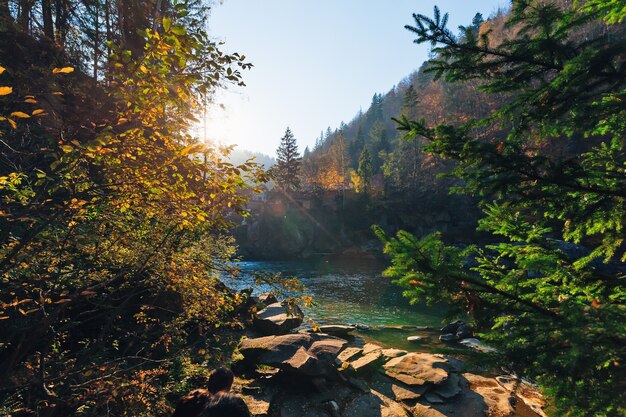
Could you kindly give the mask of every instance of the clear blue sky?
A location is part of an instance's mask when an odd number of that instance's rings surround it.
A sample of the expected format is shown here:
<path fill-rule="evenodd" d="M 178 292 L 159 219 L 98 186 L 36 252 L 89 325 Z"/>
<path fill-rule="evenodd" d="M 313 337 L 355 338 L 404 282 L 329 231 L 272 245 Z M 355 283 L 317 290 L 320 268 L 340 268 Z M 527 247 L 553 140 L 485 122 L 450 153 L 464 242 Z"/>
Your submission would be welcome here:
<path fill-rule="evenodd" d="M 216 104 L 207 117 L 207 138 L 226 144 L 238 144 L 240 148 L 273 155 L 287 126 L 291 127 L 302 151 L 306 145 L 312 146 L 322 130 L 338 127 L 341 121 L 349 122 L 360 109 L 366 110 L 374 93 L 384 93 L 420 66 L 428 56 L 428 46 L 414 44 L 412 34 L 404 29 L 404 24 L 413 24 L 412 13 L 431 14 L 436 3 L 443 12 L 449 12 L 451 28 L 469 24 L 477 11 L 486 18 L 498 8 L 508 6 L 509 2 L 505 0 L 227 0 L 213 7 L 209 24 L 211 36 L 225 42 L 225 51 L 243 53 L 255 67 L 243 74 L 247 87 L 230 89 L 217 95 Z M 198 134 L 203 137 L 203 128 Z"/>

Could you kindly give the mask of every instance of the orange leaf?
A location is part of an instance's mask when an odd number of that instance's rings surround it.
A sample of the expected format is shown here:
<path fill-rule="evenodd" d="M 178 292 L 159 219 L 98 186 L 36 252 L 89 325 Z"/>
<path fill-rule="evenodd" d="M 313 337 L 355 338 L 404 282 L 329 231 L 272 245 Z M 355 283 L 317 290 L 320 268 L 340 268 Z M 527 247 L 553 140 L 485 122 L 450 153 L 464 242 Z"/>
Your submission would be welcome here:
<path fill-rule="evenodd" d="M 10 116 L 21 118 L 30 118 L 30 116 L 29 115 L 25 113 L 20 111 L 17 111 L 12 113 L 11 112 Z"/>
<path fill-rule="evenodd" d="M 54 73 L 52 74 L 57 74 L 61 73 L 66 74 L 70 73 L 74 71 L 74 68 L 72 67 L 65 67 L 61 68 L 54 68 L 52 72 Z"/>
<path fill-rule="evenodd" d="M 13 91 L 12 87 L 4 86 L 0 86 L 0 96 L 5 95 L 11 94 Z"/>

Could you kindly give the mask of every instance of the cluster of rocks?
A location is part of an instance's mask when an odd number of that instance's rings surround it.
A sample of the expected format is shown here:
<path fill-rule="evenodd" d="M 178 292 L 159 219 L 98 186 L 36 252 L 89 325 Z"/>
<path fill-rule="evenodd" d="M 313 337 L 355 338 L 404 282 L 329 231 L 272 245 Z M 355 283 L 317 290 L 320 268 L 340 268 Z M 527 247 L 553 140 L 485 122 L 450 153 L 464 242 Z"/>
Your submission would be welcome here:
<path fill-rule="evenodd" d="M 468 417 L 543 416 L 541 396 L 531 387 L 510 376 L 487 377 L 464 371 L 463 362 L 452 357 L 424 352 L 410 352 L 382 347 L 351 335 L 355 328 L 351 326 L 322 326 L 313 330 L 298 330 L 292 318 L 298 317 L 302 320 L 302 312 L 292 310 L 275 300 L 269 300 L 269 304 L 258 313 L 255 326 L 265 336 L 244 338 L 239 347 L 240 356 L 235 368 L 240 376 L 238 383 L 244 398 L 254 416 L 283 417 L 312 417 L 316 416 L 339 417 L 441 417 L 445 416 Z M 265 323 L 259 326 L 258 320 L 274 322 L 280 333 L 266 335 L 270 327 Z"/>
<path fill-rule="evenodd" d="M 440 329 L 441 334 L 439 337 L 439 341 L 446 343 L 457 343 L 466 347 L 485 352 L 493 352 L 495 349 L 482 343 L 479 339 L 474 336 L 473 328 L 468 324 L 460 320 L 458 320 L 447 325 Z"/>

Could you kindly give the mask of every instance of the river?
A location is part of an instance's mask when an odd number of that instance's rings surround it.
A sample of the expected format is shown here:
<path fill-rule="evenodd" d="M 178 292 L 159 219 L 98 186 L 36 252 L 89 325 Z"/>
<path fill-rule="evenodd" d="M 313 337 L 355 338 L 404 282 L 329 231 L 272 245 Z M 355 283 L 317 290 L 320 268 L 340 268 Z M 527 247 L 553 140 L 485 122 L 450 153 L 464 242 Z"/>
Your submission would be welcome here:
<path fill-rule="evenodd" d="M 306 287 L 306 293 L 314 297 L 315 305 L 304 308 L 305 315 L 320 324 L 359 324 L 372 329 L 362 333 L 365 338 L 374 340 L 386 345 L 403 348 L 411 346 L 405 341 L 408 335 L 419 334 L 414 331 L 397 328 L 401 326 L 424 326 L 439 327 L 447 310 L 443 306 L 410 305 L 401 294 L 402 290 L 390 282 L 389 278 L 381 276 L 385 265 L 379 261 L 369 259 L 339 258 L 320 258 L 315 260 L 274 262 L 241 262 L 237 264 L 241 274 L 235 279 L 226 281 L 227 285 L 237 290 L 254 286 L 254 274 L 261 271 L 281 272 L 283 276 L 297 276 Z M 261 286 L 254 291 L 259 293 L 269 290 Z"/>

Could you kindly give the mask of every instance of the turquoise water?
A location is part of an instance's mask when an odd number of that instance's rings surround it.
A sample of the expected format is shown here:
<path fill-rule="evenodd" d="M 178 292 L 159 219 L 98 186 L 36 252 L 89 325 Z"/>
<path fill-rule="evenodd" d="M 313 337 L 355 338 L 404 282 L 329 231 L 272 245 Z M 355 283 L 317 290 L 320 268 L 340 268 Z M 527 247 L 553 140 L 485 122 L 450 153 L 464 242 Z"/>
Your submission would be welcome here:
<path fill-rule="evenodd" d="M 386 265 L 377 260 L 365 259 L 323 258 L 311 261 L 261 262 L 241 262 L 237 264 L 241 274 L 234 280 L 226 280 L 227 284 L 237 290 L 254 286 L 254 274 L 263 271 L 275 273 L 280 271 L 283 276 L 297 276 L 306 287 L 306 293 L 313 296 L 316 305 L 304 309 L 306 316 L 321 324 L 357 324 L 371 327 L 370 331 L 362 332 L 363 336 L 397 347 L 406 347 L 406 335 L 426 335 L 422 332 L 389 328 L 389 326 L 425 326 L 440 327 L 446 311 L 445 307 L 431 307 L 424 305 L 411 305 L 402 297 L 401 289 L 391 283 L 389 279 L 381 275 Z M 267 291 L 267 287 L 256 288 L 256 293 Z"/>

